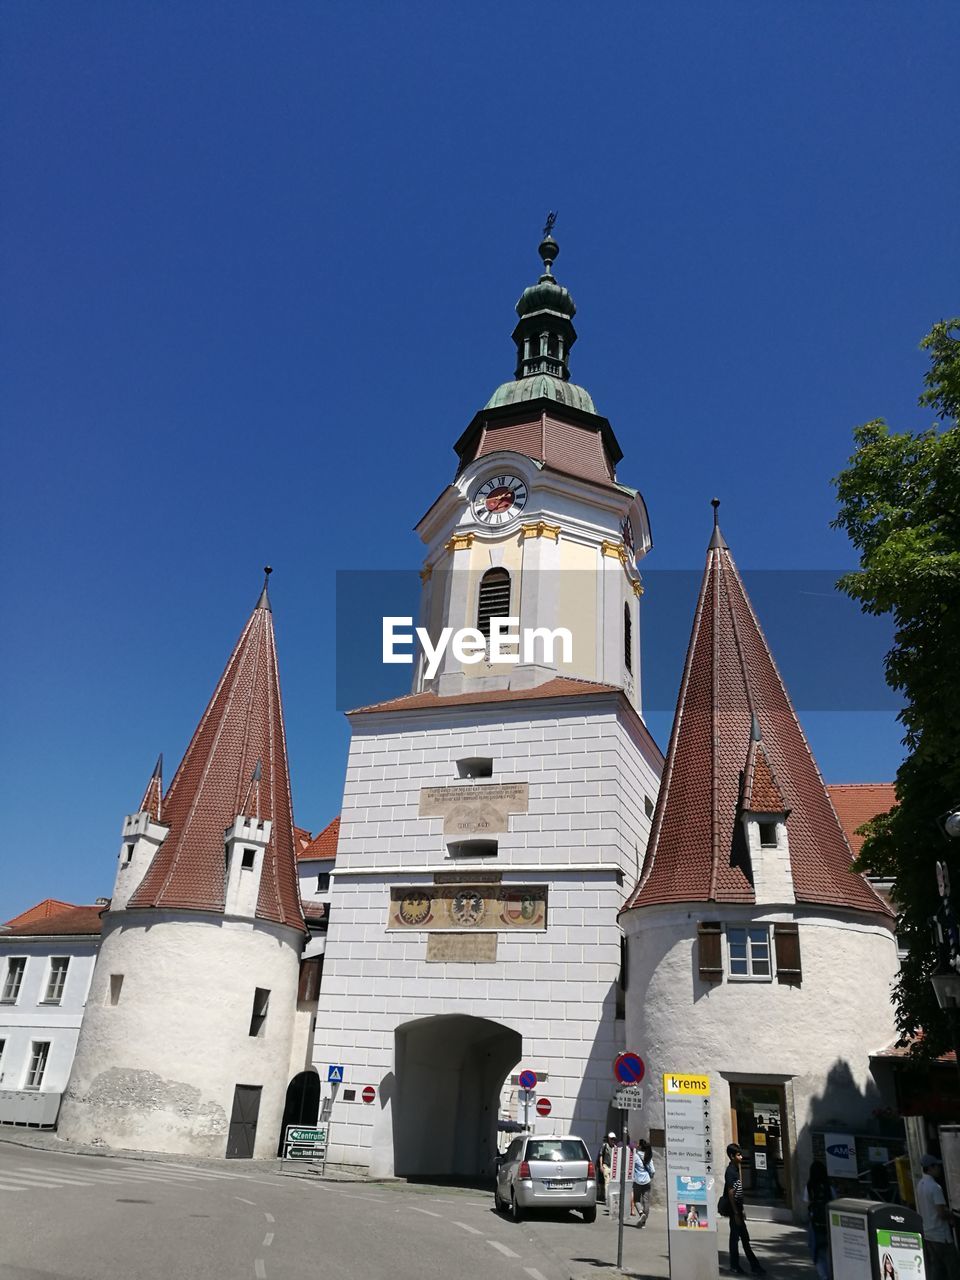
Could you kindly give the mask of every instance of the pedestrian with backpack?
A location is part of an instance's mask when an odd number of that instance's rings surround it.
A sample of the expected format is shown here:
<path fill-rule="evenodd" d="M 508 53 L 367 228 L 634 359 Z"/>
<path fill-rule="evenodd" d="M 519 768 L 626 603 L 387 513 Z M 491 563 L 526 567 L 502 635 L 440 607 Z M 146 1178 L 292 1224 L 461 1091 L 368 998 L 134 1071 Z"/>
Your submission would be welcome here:
<path fill-rule="evenodd" d="M 808 1224 L 807 1228 L 808 1244 L 820 1280 L 831 1280 L 832 1273 L 831 1269 L 827 1207 L 830 1201 L 837 1197 L 837 1191 L 830 1182 L 825 1163 L 815 1158 L 811 1163 L 803 1199 L 807 1204 Z"/>

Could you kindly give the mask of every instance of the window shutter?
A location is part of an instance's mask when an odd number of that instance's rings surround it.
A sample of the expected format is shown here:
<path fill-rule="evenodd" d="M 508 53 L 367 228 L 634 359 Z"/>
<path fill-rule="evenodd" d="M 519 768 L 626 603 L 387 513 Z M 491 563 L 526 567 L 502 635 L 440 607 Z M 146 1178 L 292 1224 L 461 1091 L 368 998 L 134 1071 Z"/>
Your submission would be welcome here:
<path fill-rule="evenodd" d="M 314 957 L 301 962 L 298 989 L 298 1003 L 308 1003 L 318 998 L 319 990 L 320 967 L 322 962 L 322 957 Z"/>
<path fill-rule="evenodd" d="M 722 928 L 720 922 L 699 922 L 698 927 L 698 967 L 701 980 L 712 983 L 723 982 L 722 950 Z"/>
<path fill-rule="evenodd" d="M 774 938 L 778 980 L 781 984 L 800 985 L 802 981 L 802 974 L 798 926 L 792 923 L 775 923 L 774 928 Z"/>

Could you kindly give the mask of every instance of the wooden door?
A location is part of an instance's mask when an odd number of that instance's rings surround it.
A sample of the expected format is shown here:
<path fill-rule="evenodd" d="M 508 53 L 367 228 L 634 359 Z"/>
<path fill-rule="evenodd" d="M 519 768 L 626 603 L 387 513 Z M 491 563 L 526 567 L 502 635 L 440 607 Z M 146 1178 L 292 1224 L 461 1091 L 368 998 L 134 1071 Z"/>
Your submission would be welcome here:
<path fill-rule="evenodd" d="M 253 1158 L 262 1087 L 236 1084 L 226 1154 L 226 1158 Z"/>

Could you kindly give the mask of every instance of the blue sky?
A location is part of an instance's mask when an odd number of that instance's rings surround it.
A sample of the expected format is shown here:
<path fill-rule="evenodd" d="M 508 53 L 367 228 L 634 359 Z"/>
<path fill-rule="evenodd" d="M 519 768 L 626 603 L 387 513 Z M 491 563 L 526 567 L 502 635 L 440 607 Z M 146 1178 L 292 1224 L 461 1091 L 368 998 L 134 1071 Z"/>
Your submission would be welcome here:
<path fill-rule="evenodd" d="M 844 465 L 853 425 L 880 415 L 904 429 L 928 424 L 916 401 L 926 363 L 916 344 L 936 319 L 957 313 L 956 51 L 960 12 L 954 3 L 569 4 L 177 3 L 8 3 L 0 19 L 0 121 L 4 578 L 1 920 L 47 895 L 83 902 L 110 891 L 121 817 L 136 804 L 159 749 L 173 769 L 259 589 L 261 564 L 271 562 L 297 821 L 316 830 L 338 810 L 347 731 L 334 705 L 334 570 L 408 570 L 420 564 L 413 524 L 453 474 L 453 442 L 496 385 L 512 374 L 513 303 L 537 272 L 536 246 L 546 210 L 559 209 L 557 274 L 579 305 L 572 371 L 613 423 L 625 453 L 619 476 L 644 491 L 655 537 L 649 570 L 701 567 L 714 493 L 723 498 L 723 529 L 743 569 L 836 569 L 853 563 L 845 538 L 828 527 L 835 510 L 830 478 Z M 899 762 L 899 733 L 890 713 L 815 713 L 802 716 L 826 777 L 839 781 L 889 778 Z M 811 661 L 829 661 L 823 635 L 810 634 Z M 643 606 L 653 627 L 657 601 L 649 590 Z M 663 742 L 670 716 L 651 717 Z"/>

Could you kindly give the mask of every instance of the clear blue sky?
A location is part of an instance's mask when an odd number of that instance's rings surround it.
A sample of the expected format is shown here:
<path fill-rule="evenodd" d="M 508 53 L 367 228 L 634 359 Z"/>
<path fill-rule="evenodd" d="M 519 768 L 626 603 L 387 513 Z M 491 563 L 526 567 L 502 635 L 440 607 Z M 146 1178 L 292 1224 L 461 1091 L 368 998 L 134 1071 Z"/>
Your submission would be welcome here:
<path fill-rule="evenodd" d="M 334 569 L 415 569 L 420 556 L 412 525 L 453 474 L 452 442 L 512 366 L 513 302 L 538 271 L 535 251 L 545 211 L 559 208 L 557 273 L 579 304 L 573 371 L 615 426 L 626 455 L 619 475 L 644 490 L 656 539 L 649 570 L 701 567 L 714 492 L 723 499 L 724 529 L 742 568 L 835 568 L 853 563 L 844 537 L 828 528 L 835 507 L 830 479 L 845 462 L 852 425 L 881 415 L 902 428 L 926 425 L 915 403 L 926 363 L 916 344 L 936 319 L 959 312 L 955 76 L 960 9 L 951 3 L 505 4 L 66 2 L 7 1 L 0 16 L 0 118 L 4 604 L 0 920 L 48 895 L 84 902 L 111 890 L 121 817 L 136 804 L 159 749 L 173 769 L 260 587 L 260 565 L 271 562 L 297 821 L 316 830 L 338 810 L 347 732 L 334 706 Z M 890 778 L 901 755 L 891 714 L 804 716 L 828 779 Z"/>

